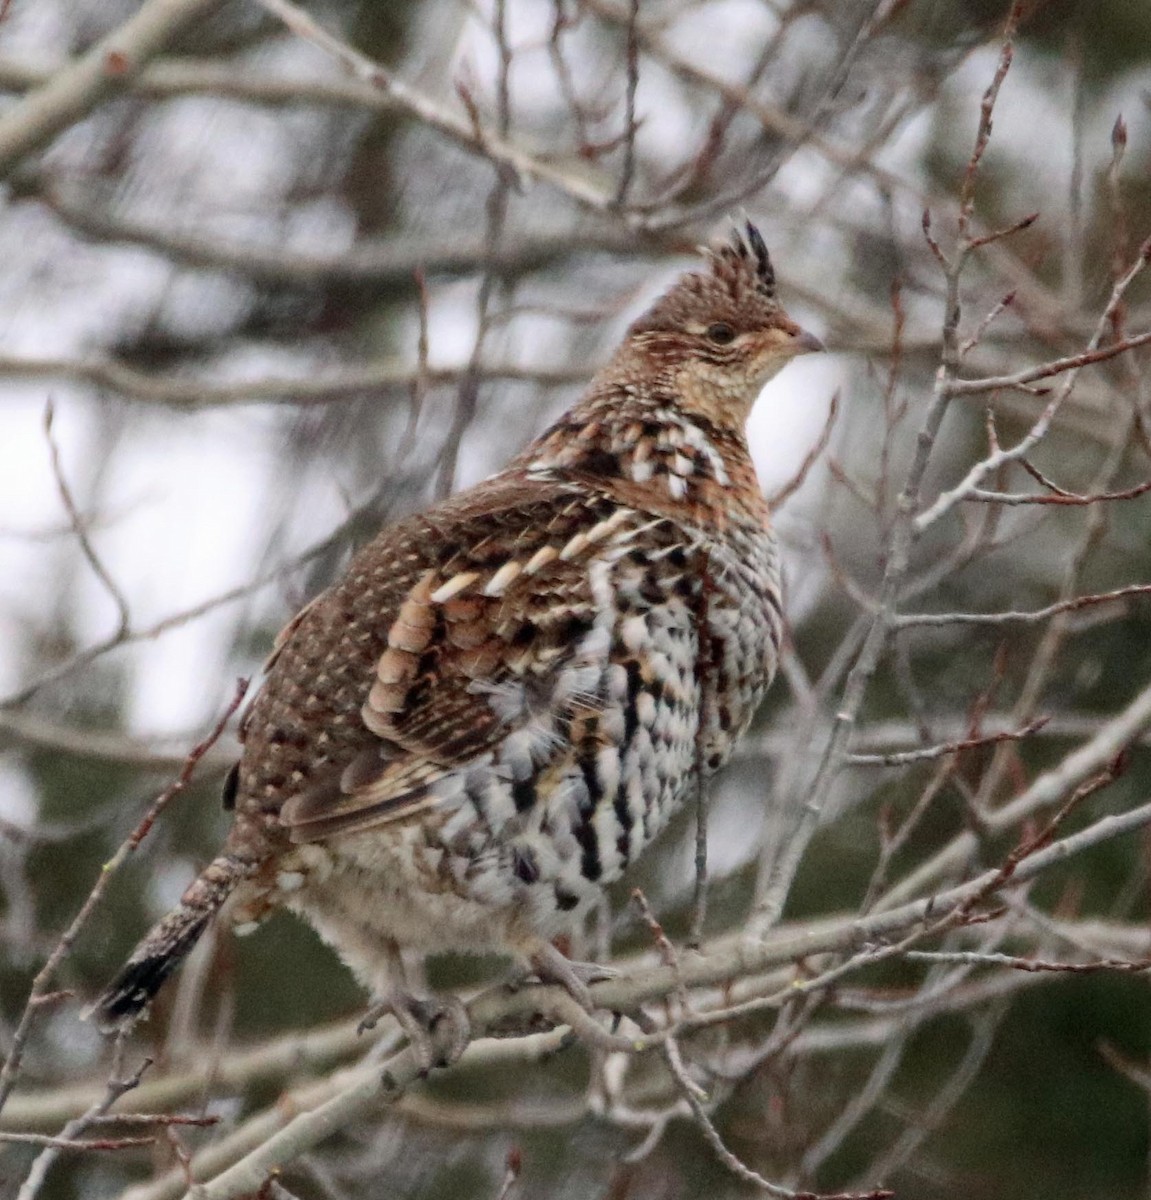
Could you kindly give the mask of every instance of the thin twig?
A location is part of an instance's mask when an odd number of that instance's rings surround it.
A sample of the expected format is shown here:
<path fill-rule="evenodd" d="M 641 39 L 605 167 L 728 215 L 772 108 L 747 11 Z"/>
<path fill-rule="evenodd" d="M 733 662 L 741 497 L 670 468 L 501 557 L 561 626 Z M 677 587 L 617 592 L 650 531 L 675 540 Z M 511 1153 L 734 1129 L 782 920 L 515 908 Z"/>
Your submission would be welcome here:
<path fill-rule="evenodd" d="M 799 469 L 791 478 L 767 498 L 768 506 L 774 511 L 779 509 L 802 485 L 811 469 L 829 444 L 832 432 L 839 413 L 840 401 L 840 393 L 838 388 L 832 395 L 824 424 L 816 441 L 805 457 Z"/>
<path fill-rule="evenodd" d="M 1151 584 L 1133 584 L 1108 592 L 1076 597 L 1032 610 L 1005 610 L 987 613 L 912 613 L 900 614 L 893 623 L 893 628 L 900 630 L 918 627 L 943 626 L 956 624 L 997 626 L 1018 623 L 1040 623 L 1060 614 L 1121 600 L 1134 596 L 1151 595 Z"/>
<path fill-rule="evenodd" d="M 1035 973 L 1058 973 L 1077 974 L 1103 972 L 1140 973 L 1151 970 L 1151 958 L 1137 959 L 1103 959 L 1082 963 L 1063 962 L 1021 957 L 1009 954 L 968 951 L 921 951 L 911 950 L 907 952 L 907 959 L 915 961 L 966 964 L 980 966 L 1006 966 L 1013 970 Z"/>
<path fill-rule="evenodd" d="M 873 754 L 850 754 L 845 757 L 845 764 L 853 766 L 903 766 L 926 761 L 931 761 L 970 749 L 988 746 L 1002 742 L 1023 740 L 1038 732 L 1047 724 L 1048 718 L 1040 718 L 1021 729 L 1013 731 L 1003 731 L 939 744 L 910 751 Z"/>
<path fill-rule="evenodd" d="M 1068 356 L 1010 374 L 976 379 L 955 379 L 948 385 L 952 395 L 972 395 L 1001 390 L 1016 388 L 1090 365 L 1106 361 L 1151 343 L 1151 331 L 1147 331 L 1100 348 L 1092 348 L 1075 355 Z M 1141 271 L 1145 258 L 1138 259 L 1135 269 Z"/>
<path fill-rule="evenodd" d="M 28 997 L 12 1038 L 8 1056 L 0 1073 L 0 1110 L 2 1110 L 18 1079 L 26 1042 L 37 1014 L 49 998 L 49 987 L 60 964 L 67 956 L 91 914 L 102 900 L 108 885 L 123 865 L 134 853 L 170 802 L 187 787 L 203 757 L 222 734 L 229 720 L 240 704 L 247 689 L 247 680 L 239 680 L 232 699 L 208 735 L 188 753 L 179 777 L 155 799 L 139 822 L 102 869 L 98 878 L 75 916 L 34 978 Z"/>
<path fill-rule="evenodd" d="M 640 0 L 629 0 L 626 45 L 626 80 L 623 143 L 623 161 L 615 197 L 616 207 L 626 206 L 634 177 L 636 158 L 636 138 L 638 130 L 636 115 L 636 96 L 639 80 L 639 46 L 638 29 Z"/>
<path fill-rule="evenodd" d="M 100 1139 L 82 1139 L 60 1136 L 56 1137 L 30 1133 L 16 1133 L 0 1132 L 0 1142 L 41 1146 L 69 1152 L 112 1151 L 155 1144 L 155 1137 L 136 1136 Z"/>
<path fill-rule="evenodd" d="M 929 507 L 914 518 L 914 533 L 922 534 L 945 515 L 968 494 L 1007 463 L 1022 459 L 1046 437 L 1060 409 L 1073 389 L 1081 367 L 1095 354 L 1105 333 L 1109 329 L 1112 316 L 1122 302 L 1128 288 L 1151 260 L 1151 239 L 1147 240 L 1135 260 L 1114 286 L 1108 301 L 1085 351 L 1074 358 L 1081 361 L 1058 367 L 1063 373 L 1061 384 L 1030 429 L 1014 446 L 1000 448 L 973 466 L 959 484 L 941 494 Z M 949 395 L 963 394 L 955 389 L 959 381 L 953 377 L 944 382 Z M 966 381 L 979 385 L 972 390 L 986 390 L 982 385 L 989 381 Z M 1002 386 L 1011 386 L 1019 380 L 1014 377 L 1000 377 L 1010 382 Z M 1144 341 L 1151 341 L 1150 332 L 1142 336 Z M 1035 370 L 1045 371 L 1055 363 Z M 1132 345 L 1126 345 L 1121 352 L 1131 349 Z M 1030 372 L 1020 372 L 1019 376 L 1027 376 Z M 1133 345 L 1137 339 L 1127 339 Z"/>
<path fill-rule="evenodd" d="M 613 207 L 611 192 L 579 175 L 566 173 L 516 147 L 492 132 L 478 128 L 470 118 L 462 118 L 446 110 L 435 101 L 324 29 L 300 7 L 288 0 L 256 0 L 260 5 L 279 19 L 297 36 L 315 45 L 338 61 L 357 78 L 376 88 L 402 110 L 464 149 L 481 155 L 517 180 L 536 179 L 556 187 L 581 206 L 605 213 Z"/>
<path fill-rule="evenodd" d="M 1057 490 L 1052 494 L 1028 494 L 993 492 L 976 489 L 963 498 L 965 502 L 977 502 L 1010 506 L 1033 505 L 1048 505 L 1081 506 L 1135 499 L 1151 491 L 1151 480 L 1128 489 L 1085 495 L 1076 494 Z"/>
<path fill-rule="evenodd" d="M 92 1122 L 104 1116 L 120 1097 L 138 1087 L 143 1075 L 152 1064 L 152 1059 L 145 1058 L 136 1072 L 127 1078 L 118 1078 L 118 1069 L 122 1055 L 123 1035 L 118 1038 L 114 1057 L 113 1076 L 107 1083 L 103 1097 L 85 1113 L 66 1124 L 55 1144 L 46 1146 L 35 1159 L 17 1194 L 16 1200 L 34 1200 L 51 1168 L 64 1149 L 75 1149 L 74 1144 L 87 1129 Z M 100 1148 L 119 1149 L 127 1145 L 152 1143 L 153 1138 L 121 1138 L 118 1145 L 108 1145 Z"/>
<path fill-rule="evenodd" d="M 54 433 L 54 403 L 50 397 L 45 406 L 43 425 L 48 445 L 52 472 L 59 496 L 68 516 L 71 527 L 85 559 L 104 587 L 116 607 L 118 615 L 117 628 L 111 636 L 117 640 L 124 637 L 130 627 L 130 614 L 127 600 L 92 545 L 89 535 L 86 521 L 80 512 L 63 469 L 59 446 Z"/>

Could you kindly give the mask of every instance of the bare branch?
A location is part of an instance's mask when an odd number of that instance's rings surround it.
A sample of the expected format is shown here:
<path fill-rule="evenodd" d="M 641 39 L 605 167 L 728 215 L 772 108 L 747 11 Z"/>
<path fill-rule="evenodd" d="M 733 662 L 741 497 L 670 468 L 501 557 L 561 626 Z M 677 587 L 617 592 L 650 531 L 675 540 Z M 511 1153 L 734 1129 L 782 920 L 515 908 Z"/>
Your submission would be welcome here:
<path fill-rule="evenodd" d="M 1048 718 L 1042 718 L 1017 731 L 1005 731 L 977 736 L 910 751 L 881 754 L 867 754 L 855 753 L 845 756 L 845 764 L 853 766 L 902 766 L 927 761 L 931 761 L 967 750 L 1008 741 L 1016 741 L 1028 738 L 1043 728 L 1047 724 Z"/>
<path fill-rule="evenodd" d="M 901 630 L 909 628 L 958 624 L 977 625 L 1006 625 L 1014 623 L 1040 623 L 1062 613 L 1122 600 L 1130 596 L 1141 596 L 1151 594 L 1151 584 L 1133 584 L 1109 592 L 1077 597 L 1049 605 L 1039 609 L 1024 611 L 1009 610 L 986 613 L 913 613 L 901 614 L 895 619 L 894 628 Z"/>
<path fill-rule="evenodd" d="M 155 1144 L 155 1137 L 126 1137 L 84 1140 L 68 1137 L 56 1137 L 27 1133 L 12 1133 L 0 1132 L 0 1142 L 34 1145 L 59 1150 L 77 1152 L 100 1151 L 112 1151 Z"/>
<path fill-rule="evenodd" d="M 917 961 L 962 964 L 981 966 L 1006 966 L 1013 970 L 1035 973 L 1041 972 L 1079 974 L 1104 971 L 1124 973 L 1140 973 L 1151 969 L 1151 959 L 1103 959 L 1082 963 L 1059 962 L 1027 958 L 1012 955 L 969 951 L 918 951 L 912 950 L 907 953 L 908 960 Z"/>
<path fill-rule="evenodd" d="M 1135 499 L 1151 491 L 1151 480 L 1124 490 L 1083 495 L 1069 492 L 1059 488 L 1044 477 L 1024 459 L 1020 464 L 1052 491 L 1048 494 L 1021 494 L 984 491 L 978 488 L 964 499 L 969 502 L 995 503 L 1012 506 L 1027 505 L 1050 505 L 1081 506 Z"/>
<path fill-rule="evenodd" d="M 471 120 L 458 117 L 353 48 L 324 30 L 305 12 L 289 0 L 257 0 L 263 7 L 281 20 L 294 34 L 316 45 L 335 58 L 356 77 L 377 88 L 404 111 L 466 150 L 480 154 L 507 171 L 517 182 L 535 179 L 555 187 L 581 206 L 597 212 L 609 212 L 614 206 L 611 192 L 580 176 L 566 173 L 519 149 L 491 132 L 477 129 Z"/>
<path fill-rule="evenodd" d="M 955 487 L 941 494 L 933 504 L 914 518 L 914 531 L 921 534 L 940 519 L 986 478 L 1010 462 L 1022 459 L 1045 438 L 1057 414 L 1073 388 L 1081 366 L 1070 366 L 1063 369 L 1064 376 L 1061 385 L 1026 435 L 1012 447 L 999 449 L 971 468 L 965 478 Z M 1129 286 L 1142 271 L 1151 257 L 1151 239 L 1125 273 L 1116 282 L 1084 355 L 1089 356 L 1096 351 Z M 955 378 L 945 380 L 948 395 L 954 395 Z"/>
<path fill-rule="evenodd" d="M 115 391 L 127 399 L 179 408 L 201 408 L 270 403 L 305 404 L 330 402 L 353 394 L 385 390 L 401 392 L 420 382 L 427 388 L 459 383 L 467 368 L 426 367 L 422 372 L 394 359 L 295 379 L 260 379 L 247 382 L 227 383 L 146 372 L 109 359 L 33 359 L 0 357 L 0 377 L 71 379 Z M 586 382 L 592 370 L 587 366 L 536 369 L 487 363 L 480 370 L 481 379 L 532 383 L 547 387 L 559 387 Z"/>
<path fill-rule="evenodd" d="M 1151 330 L 1098 349 L 1092 349 L 1011 374 L 980 379 L 956 379 L 951 382 L 949 389 L 952 395 L 970 395 L 1011 388 L 1015 388 L 1070 371 L 1076 371 L 1085 366 L 1109 360 L 1132 350 L 1151 343 Z"/>
<path fill-rule="evenodd" d="M 114 603 L 118 614 L 118 624 L 113 639 L 123 638 L 130 625 L 130 614 L 127 601 L 92 545 L 84 519 L 76 504 L 62 467 L 59 447 L 53 431 L 54 407 L 50 398 L 45 407 L 44 429 L 49 448 L 52 470 L 58 493 L 84 557 Z"/>
<path fill-rule="evenodd" d="M 124 24 L 94 45 L 86 54 L 53 75 L 0 119 L 0 177 L 6 177 L 26 156 L 48 144 L 61 131 L 81 119 L 107 97 L 124 88 L 150 58 L 159 53 L 186 28 L 210 15 L 220 4 L 220 0 L 148 0 Z"/>
<path fill-rule="evenodd" d="M 971 906 L 1007 886 L 1019 886 L 1076 855 L 1113 838 L 1151 825 L 1151 802 L 1122 813 L 1103 817 L 1080 831 L 1022 857 L 1008 873 L 998 867 L 927 899 L 860 918 L 854 916 L 793 938 L 778 935 L 758 942 L 741 937 L 713 945 L 711 954 L 680 963 L 684 981 L 689 987 L 720 983 L 735 976 L 760 972 L 774 964 L 877 942 L 903 931 L 933 927 L 962 918 Z M 390 1058 L 381 1073 L 379 1067 L 359 1068 L 340 1084 L 341 1090 L 316 1107 L 293 1118 L 243 1158 L 187 1196 L 187 1200 L 227 1200 L 258 1187 L 267 1174 L 346 1125 L 369 1107 L 403 1093 L 421 1071 L 415 1053 L 408 1048 Z M 505 989 L 479 997 L 468 1007 L 472 1030 L 478 1033 L 544 1012 L 582 1013 L 564 992 L 554 986 L 526 988 L 509 996 Z M 665 995 L 677 985 L 670 967 L 657 967 L 635 975 L 592 985 L 596 1005 L 613 1012 L 629 1012 L 642 1002 Z M 635 1052 L 662 1047 L 665 1034 L 622 1039 L 604 1037 L 605 1042 Z M 876 958 L 865 953 L 827 973 L 821 987 Z M 137 1192 L 130 1200 L 164 1200 L 172 1192 Z M 479 1041 L 465 1051 L 462 1063 L 483 1046 L 485 1054 L 490 1043 Z M 774 1003 L 782 1003 L 796 992 L 788 988 Z M 699 1017 L 688 1023 L 697 1026 L 707 1019 Z M 881 957 L 904 950 L 880 951 Z"/>

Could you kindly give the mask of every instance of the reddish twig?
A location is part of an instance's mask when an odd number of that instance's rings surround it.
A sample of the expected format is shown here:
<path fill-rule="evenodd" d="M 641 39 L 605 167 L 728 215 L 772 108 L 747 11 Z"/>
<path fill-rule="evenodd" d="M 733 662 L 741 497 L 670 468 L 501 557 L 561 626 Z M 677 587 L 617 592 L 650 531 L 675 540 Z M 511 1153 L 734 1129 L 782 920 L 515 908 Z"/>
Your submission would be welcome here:
<path fill-rule="evenodd" d="M 100 1139 L 75 1139 L 30 1133 L 0 1132 L 0 1142 L 27 1144 L 73 1152 L 100 1151 L 113 1151 L 155 1144 L 155 1137 L 131 1137 Z"/>
<path fill-rule="evenodd" d="M 839 413 L 840 393 L 837 389 L 832 395 L 826 419 L 817 440 L 805 457 L 798 471 L 780 488 L 766 499 L 771 510 L 777 510 L 802 486 L 810 470 L 829 444 L 831 434 Z"/>
<path fill-rule="evenodd" d="M 964 502 L 994 504 L 1007 506 L 1046 505 L 1080 506 L 1138 498 L 1151 490 L 1151 480 L 1124 491 L 1098 493 L 1093 495 L 1080 495 L 1063 492 L 1049 495 L 999 492 L 977 489 L 963 498 Z"/>
<path fill-rule="evenodd" d="M 990 233 L 973 238 L 967 243 L 969 249 L 975 249 L 1006 238 L 1029 227 L 1042 215 L 1037 211 L 1031 213 L 1008 226 Z"/>
<path fill-rule="evenodd" d="M 1051 973 L 1082 974 L 1109 971 L 1125 973 L 1140 973 L 1151 969 L 1151 958 L 1134 960 L 1126 959 L 1106 959 L 1085 963 L 1072 963 L 1021 957 L 1001 953 L 971 952 L 916 951 L 911 949 L 905 956 L 909 959 L 930 962 L 996 966 L 1002 966 L 1027 973 Z"/>
<path fill-rule="evenodd" d="M 1003 312 L 1014 304 L 1018 292 L 1013 289 L 1004 295 L 987 313 L 978 323 L 970 336 L 959 346 L 959 358 L 964 358 L 982 339 L 988 328 Z"/>
<path fill-rule="evenodd" d="M 987 884 L 955 910 L 953 916 L 961 916 L 964 920 L 975 911 L 985 898 L 1011 880 L 1022 862 L 1049 845 L 1064 822 L 1086 799 L 1113 783 L 1125 771 L 1127 760 L 1126 754 L 1122 753 L 1098 773 L 1081 784 L 1038 832 L 1024 838 L 1007 856 L 996 873 Z"/>
<path fill-rule="evenodd" d="M 975 143 L 961 184 L 958 220 L 960 240 L 967 240 L 967 232 L 974 206 L 974 188 L 979 168 L 991 136 L 993 114 L 1001 86 L 1012 64 L 1014 52 L 1013 38 L 1022 13 L 1022 0 L 1016 0 L 1010 11 L 1004 28 L 1002 45 L 996 71 L 981 100 L 980 117 Z M 976 243 L 968 243 L 969 248 Z"/>
<path fill-rule="evenodd" d="M 1041 730 L 1051 718 L 1042 717 L 1015 731 L 1007 731 L 942 743 L 937 745 L 911 751 L 882 754 L 852 754 L 847 756 L 845 761 L 851 766 L 901 766 L 941 758 L 967 750 L 1010 741 L 1019 741 Z"/>
<path fill-rule="evenodd" d="M 1108 592 L 1075 597 L 1033 610 L 1011 610 L 988 613 L 908 613 L 898 615 L 894 621 L 894 627 L 900 630 L 908 628 L 962 624 L 996 625 L 1014 623 L 1038 623 L 1065 612 L 1073 611 L 1126 598 L 1151 594 L 1151 584 L 1133 584 Z"/>
<path fill-rule="evenodd" d="M 953 379 L 946 384 L 951 395 L 973 395 L 995 390 L 1018 389 L 1030 383 L 1111 359 L 1137 348 L 1151 343 L 1151 331 L 1147 331 L 1101 348 L 1088 350 L 1076 355 L 1060 358 L 1041 365 L 1008 375 L 996 376 L 979 379 Z M 1141 260 L 1145 262 L 1151 257 L 1151 241 L 1145 245 Z"/>
<path fill-rule="evenodd" d="M 508 1150 L 505 1160 L 505 1173 L 496 1200 L 510 1200 L 512 1190 L 518 1179 L 522 1170 L 523 1162 L 523 1153 L 519 1146 L 514 1146 Z"/>
<path fill-rule="evenodd" d="M 159 1127 L 180 1126 L 207 1128 L 217 1125 L 222 1119 L 218 1116 L 196 1116 L 181 1114 L 155 1113 L 110 1113 L 90 1119 L 90 1125 L 146 1125 Z"/>

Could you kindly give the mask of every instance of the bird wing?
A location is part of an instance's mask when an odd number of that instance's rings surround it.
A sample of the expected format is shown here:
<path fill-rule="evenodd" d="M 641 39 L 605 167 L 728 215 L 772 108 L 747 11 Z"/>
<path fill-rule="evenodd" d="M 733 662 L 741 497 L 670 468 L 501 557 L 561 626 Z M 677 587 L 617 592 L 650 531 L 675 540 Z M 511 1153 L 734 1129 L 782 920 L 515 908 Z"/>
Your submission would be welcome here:
<path fill-rule="evenodd" d="M 340 773 L 338 783 L 306 790 L 286 801 L 279 817 L 299 842 L 409 818 L 438 803 L 433 784 L 504 746 L 510 735 L 534 728 L 538 735 L 523 744 L 534 772 L 562 753 L 599 705 L 593 695 L 565 695 L 561 720 L 549 711 L 561 673 L 597 648 L 600 674 L 606 666 L 610 638 L 593 635 L 597 613 L 594 565 L 611 546 L 618 550 L 646 521 L 642 515 L 583 487 L 496 481 L 386 534 L 374 551 L 401 563 L 415 559 L 387 615 L 387 639 L 360 717 L 372 737 Z M 596 663 L 589 660 L 588 680 L 598 682 Z"/>

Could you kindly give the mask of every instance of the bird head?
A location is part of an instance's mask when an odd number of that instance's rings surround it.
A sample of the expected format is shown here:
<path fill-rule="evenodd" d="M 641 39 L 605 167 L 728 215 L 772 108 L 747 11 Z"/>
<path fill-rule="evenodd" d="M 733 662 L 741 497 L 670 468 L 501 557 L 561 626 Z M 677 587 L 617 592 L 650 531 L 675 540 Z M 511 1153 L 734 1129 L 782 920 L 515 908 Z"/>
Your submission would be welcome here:
<path fill-rule="evenodd" d="M 790 318 L 777 299 L 775 276 L 767 248 L 757 228 L 749 221 L 743 230 L 736 228 L 727 243 L 706 251 L 708 269 L 685 274 L 629 328 L 624 352 L 668 378 L 681 404 L 720 425 L 742 425 L 764 384 L 795 356 L 825 349 L 819 339 L 804 330 Z"/>

